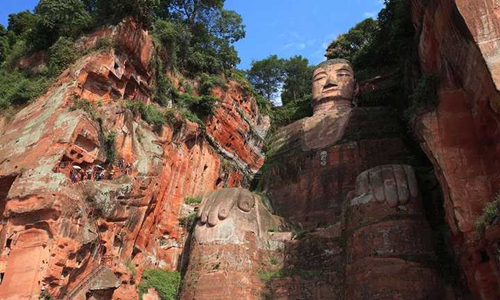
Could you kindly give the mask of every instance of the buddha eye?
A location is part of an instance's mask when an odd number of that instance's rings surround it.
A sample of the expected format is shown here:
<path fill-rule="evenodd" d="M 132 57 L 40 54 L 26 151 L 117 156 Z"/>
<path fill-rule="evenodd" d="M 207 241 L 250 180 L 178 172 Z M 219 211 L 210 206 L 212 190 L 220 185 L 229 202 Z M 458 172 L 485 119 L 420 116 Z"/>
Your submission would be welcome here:
<path fill-rule="evenodd" d="M 326 76 L 322 75 L 324 76 L 320 76 L 316 78 L 315 77 L 315 82 L 322 80 L 326 78 Z"/>

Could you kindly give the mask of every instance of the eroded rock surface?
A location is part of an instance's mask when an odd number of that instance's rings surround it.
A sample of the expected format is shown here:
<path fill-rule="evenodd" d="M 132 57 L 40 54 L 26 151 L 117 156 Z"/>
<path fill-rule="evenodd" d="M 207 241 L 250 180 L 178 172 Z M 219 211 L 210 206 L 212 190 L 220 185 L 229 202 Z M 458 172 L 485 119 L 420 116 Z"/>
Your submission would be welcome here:
<path fill-rule="evenodd" d="M 428 2 L 415 0 L 412 3 L 414 25 L 419 33 L 419 41 L 418 48 L 420 65 L 423 72 L 436 74 L 441 82 L 438 92 L 439 105 L 435 111 L 425 114 L 416 120 L 414 125 L 421 140 L 423 148 L 435 166 L 437 176 L 443 188 L 447 222 L 452 232 L 452 243 L 461 266 L 463 274 L 476 299 L 500 299 L 499 281 L 498 248 L 499 235 L 497 225 L 490 226 L 489 232 L 482 238 L 475 229 L 475 223 L 481 214 L 486 203 L 492 202 L 500 189 L 499 164 L 499 104 L 498 51 L 499 25 L 498 2 L 493 0 L 479 1 L 441 0 Z"/>
<path fill-rule="evenodd" d="M 233 81 L 213 92 L 221 100 L 214 116 L 208 120 L 205 133 L 198 124 L 186 121 L 154 129 L 136 117 L 125 107 L 123 99 L 150 104 L 152 79 L 151 61 L 154 50 L 150 35 L 129 19 L 119 25 L 102 29 L 80 40 L 79 47 L 90 48 L 101 38 L 110 37 L 117 46 L 109 50 L 93 52 L 83 57 L 63 73 L 47 93 L 18 113 L 12 121 L 0 123 L 0 251 L 0 299 L 36 299 L 42 290 L 62 299 L 83 299 L 90 294 L 99 299 L 138 299 L 136 285 L 144 268 L 177 269 L 188 233 L 179 223 L 185 197 L 196 197 L 215 189 L 248 184 L 263 162 L 261 148 L 270 120 L 260 114 L 255 100 Z M 110 163 L 105 141 L 110 132 L 115 135 L 116 162 Z M 93 103 L 95 112 L 87 113 L 74 105 L 78 99 L 86 99 Z M 103 121 L 99 123 L 94 114 L 98 114 Z"/>
<path fill-rule="evenodd" d="M 260 299 L 263 293 L 264 286 L 259 277 L 259 272 L 262 268 L 261 264 L 272 251 L 269 233 L 270 228 L 280 228 L 280 220 L 272 216 L 262 201 L 260 197 L 244 189 L 233 188 L 210 192 L 204 196 L 203 201 L 198 213 L 199 220 L 194 229 L 189 256 L 189 267 L 186 274 L 182 295 L 182 299 L 208 300 L 213 299 Z"/>
<path fill-rule="evenodd" d="M 186 267 L 181 299 L 343 299 L 356 300 L 395 299 L 500 300 L 499 221 L 489 223 L 483 236 L 474 227 L 486 203 L 492 202 L 500 189 L 499 116 L 500 108 L 498 54 L 498 2 L 491 0 L 412 0 L 412 17 L 418 36 L 418 49 L 421 72 L 436 74 L 440 80 L 438 108 L 415 119 L 414 126 L 443 190 L 447 225 L 451 228 L 450 242 L 472 295 L 463 287 L 446 284 L 436 258 L 435 237 L 425 216 L 424 203 L 435 205 L 431 199 L 425 199 L 415 179 L 412 152 L 403 139 L 403 130 L 394 111 L 386 107 L 356 107 L 357 88 L 350 63 L 340 60 L 323 63 L 313 74 L 313 115 L 281 129 L 271 137 L 265 162 L 262 151 L 270 119 L 261 115 L 255 101 L 238 83 L 231 81 L 212 92 L 220 100 L 214 116 L 204 120 L 205 126 L 178 119 L 173 124 L 153 129 L 124 106 L 123 99 L 150 104 L 153 92 L 153 42 L 147 33 L 129 19 L 118 26 L 101 29 L 78 41 L 79 50 L 91 49 L 101 38 L 112 38 L 116 48 L 88 53 L 63 73 L 47 93 L 18 113 L 10 122 L 0 119 L 0 300 L 35 299 L 44 290 L 60 299 L 138 299 L 137 284 L 144 268 L 174 270 Z M 183 205 L 185 198 L 205 195 L 197 213 L 199 219 L 191 232 L 178 221 L 193 211 Z M 259 169 L 262 175 L 259 188 L 271 198 L 271 206 L 260 196 L 245 189 Z M 22 66 L 39 70 L 46 61 L 46 54 L 39 53 L 21 62 Z M 111 164 L 105 140 L 112 132 L 115 137 L 117 162 Z M 85 112 L 74 104 L 82 98 L 91 101 L 95 111 Z M 363 91 L 388 83 L 382 78 L 365 83 Z M 143 299 L 159 299 L 158 293 L 150 289 Z"/>

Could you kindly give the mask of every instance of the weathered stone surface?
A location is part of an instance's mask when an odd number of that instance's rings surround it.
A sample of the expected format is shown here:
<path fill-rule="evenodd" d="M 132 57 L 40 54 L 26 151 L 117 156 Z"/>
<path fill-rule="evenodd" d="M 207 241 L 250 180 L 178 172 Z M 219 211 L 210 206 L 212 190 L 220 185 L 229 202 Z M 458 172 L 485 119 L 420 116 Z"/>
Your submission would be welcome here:
<path fill-rule="evenodd" d="M 498 288 L 500 281 L 496 250 L 498 237 L 494 235 L 482 238 L 478 236 L 474 226 L 486 203 L 493 201 L 496 193 L 500 190 L 499 162 L 499 105 L 498 48 L 499 26 L 498 3 L 492 0 L 482 1 L 456 1 L 448 0 L 430 1 L 426 7 L 422 1 L 413 0 L 412 4 L 414 25 L 419 33 L 419 56 L 422 72 L 436 74 L 440 80 L 440 86 L 438 91 L 439 105 L 435 111 L 425 114 L 416 120 L 415 127 L 422 142 L 422 146 L 434 165 L 443 190 L 447 222 L 452 230 L 452 242 L 468 284 L 474 294 L 475 299 L 500 299 L 500 292 Z"/>
<path fill-rule="evenodd" d="M 435 259 L 433 242 L 430 227 L 424 215 L 416 179 L 413 168 L 405 165 L 391 165 L 376 167 L 360 174 L 357 179 L 357 185 L 352 199 L 347 201 L 349 206 L 346 212 L 347 233 L 346 254 L 346 299 L 376 299 L 381 296 L 385 299 L 442 299 L 442 291 L 439 278 L 439 273 L 432 263 Z M 396 279 L 393 281 L 368 279 L 386 276 Z M 362 269 L 371 271 L 371 275 L 361 274 Z"/>
<path fill-rule="evenodd" d="M 395 258 L 368 258 L 346 266 L 346 274 L 345 300 L 354 300 L 361 299 L 365 300 L 386 299 L 438 300 L 443 299 L 440 293 L 440 279 L 436 270 L 427 267 L 419 263 L 411 262 Z"/>
<path fill-rule="evenodd" d="M 344 281 L 344 252 L 341 235 L 340 224 L 326 228 L 321 228 L 314 232 L 306 234 L 303 238 L 285 242 L 284 248 L 279 252 L 272 254 L 278 259 L 281 272 L 274 278 L 269 281 L 267 285 L 268 290 L 267 294 L 269 298 L 276 299 L 342 299 L 343 295 Z"/>
<path fill-rule="evenodd" d="M 255 100 L 235 81 L 214 89 L 214 95 L 220 99 L 215 116 L 205 120 L 205 130 L 189 120 L 155 130 L 123 107 L 123 98 L 151 104 L 154 47 L 148 33 L 129 19 L 118 26 L 101 29 L 78 41 L 79 50 L 90 49 L 99 39 L 110 37 L 117 47 L 86 55 L 64 72 L 45 95 L 19 112 L 11 121 L 0 119 L 0 299 L 35 299 L 43 289 L 63 299 L 85 299 L 87 294 L 94 299 L 137 300 L 136 285 L 144 268 L 177 269 L 184 262 L 189 261 L 182 299 L 353 299 L 422 299 L 470 300 L 467 291 L 444 285 L 436 265 L 431 233 L 411 166 L 411 153 L 403 141 L 395 112 L 383 107 L 353 107 L 357 91 L 352 69 L 347 61 L 327 62 L 315 70 L 313 85 L 314 115 L 279 130 L 270 140 L 266 163 L 261 150 L 270 120 L 260 114 Z M 500 188 L 499 117 L 500 108 L 498 55 L 499 41 L 498 3 L 493 0 L 412 0 L 412 18 L 419 35 L 418 52 L 422 73 L 436 73 L 440 79 L 438 108 L 415 119 L 415 129 L 444 189 L 446 219 L 452 232 L 450 240 L 475 299 L 493 300 L 500 299 L 499 221 L 492 222 L 482 237 L 473 227 L 485 204 L 492 201 Z M 275 211 L 297 228 L 314 230 L 308 233 L 270 232 L 280 230 L 280 221 L 271 215 L 259 197 L 243 189 L 217 189 L 248 186 L 253 176 L 263 166 L 260 188 L 271 198 Z M 194 211 L 183 204 L 184 198 L 206 194 L 198 212 L 200 220 L 191 234 L 178 220 Z M 102 181 L 73 179 L 74 165 L 97 168 L 98 164 L 113 176 Z M 104 131 L 116 133 L 117 155 L 122 165 L 108 163 L 102 139 Z M 89 99 L 103 120 L 102 125 L 82 110 L 72 110 L 75 99 Z M 47 63 L 46 52 L 20 61 L 20 67 L 37 71 Z M 362 92 L 390 84 L 383 76 L 362 84 Z M 158 299 L 158 294 L 151 289 L 143 299 Z M 96 173 L 76 175 L 95 178 Z"/>
<path fill-rule="evenodd" d="M 334 60 L 321 65 L 315 72 L 317 77 L 313 84 L 313 105 L 317 108 L 312 117 L 301 120 L 282 129 L 271 140 L 269 156 L 266 162 L 260 187 L 268 193 L 278 214 L 308 228 L 342 225 L 337 241 L 330 243 L 330 249 L 324 249 L 324 254 L 331 259 L 335 269 L 327 269 L 318 266 L 313 270 L 320 270 L 326 275 L 312 276 L 319 282 L 329 282 L 325 285 L 319 283 L 317 288 L 306 288 L 307 276 L 303 273 L 312 263 L 304 252 L 293 260 L 299 272 L 292 281 L 286 272 L 285 279 L 275 280 L 273 288 L 283 300 L 286 293 L 298 299 L 330 299 L 334 298 L 365 299 L 440 299 L 443 294 L 439 271 L 418 260 L 435 261 L 431 229 L 425 217 L 414 169 L 408 165 L 411 153 L 402 140 L 402 131 L 394 114 L 390 109 L 381 107 L 367 108 L 352 108 L 356 89 L 352 78 L 344 78 L 343 72 L 353 73 L 348 64 L 342 60 Z M 299 248 L 311 249 L 312 239 L 297 241 Z M 387 278 L 398 277 L 392 284 Z M 290 257 L 291 252 L 285 252 L 285 257 Z M 338 95 L 326 96 L 335 91 Z M 305 261 L 307 265 L 301 265 L 300 260 Z"/>
<path fill-rule="evenodd" d="M 266 160 L 261 188 L 267 191 L 278 214 L 308 226 L 335 224 L 341 219 L 343 203 L 348 193 L 355 188 L 355 179 L 361 172 L 379 165 L 390 164 L 404 164 L 409 162 L 408 158 L 409 150 L 399 137 L 402 129 L 394 125 L 398 122 L 393 111 L 387 108 L 379 107 L 375 108 L 355 108 L 340 116 L 325 114 L 319 123 L 306 133 L 300 125 L 306 121 L 299 121 L 279 131 L 270 141 L 271 156 Z M 309 148 L 305 140 L 307 136 L 322 140 L 326 144 L 319 148 Z M 340 131 L 330 130 L 340 125 L 345 127 Z"/>
<path fill-rule="evenodd" d="M 261 148 L 270 120 L 260 114 L 255 100 L 233 82 L 214 92 L 221 100 L 214 116 L 206 121 L 207 129 L 204 135 L 198 124 L 187 122 L 164 126 L 159 133 L 124 108 L 123 98 L 150 104 L 153 44 L 149 34 L 131 20 L 126 20 L 118 26 L 101 29 L 78 41 L 78 48 L 89 49 L 101 38 L 110 37 L 117 46 L 109 50 L 92 52 L 81 58 L 60 76 L 47 93 L 22 110 L 10 122 L 0 121 L 0 273 L 3 279 L 0 285 L 0 299 L 36 299 L 43 289 L 59 298 L 77 299 L 90 292 L 95 299 L 137 299 L 136 285 L 144 268 L 177 269 L 188 232 L 179 224 L 184 198 L 198 196 L 217 188 L 247 185 L 263 162 Z M 108 161 L 103 143 L 104 132 L 114 132 L 117 161 L 113 164 Z M 90 114 L 72 108 L 75 98 L 90 100 L 103 123 L 96 122 Z M 213 125 L 218 120 L 226 120 L 223 133 Z M 75 173 L 75 164 L 87 171 L 91 166 L 95 172 Z M 120 287 L 109 283 L 112 274 L 118 277 Z M 94 180 L 102 167 L 105 175 L 101 181 Z M 127 266 L 136 266 L 134 271 L 124 265 L 128 261 Z"/>
<path fill-rule="evenodd" d="M 182 299 L 208 300 L 213 299 L 260 299 L 264 289 L 264 285 L 259 278 L 259 272 L 262 268 L 261 263 L 270 252 L 269 233 L 271 228 L 277 229 L 280 225 L 279 221 L 271 215 L 258 196 L 245 189 L 231 188 L 206 193 L 198 213 L 199 221 L 195 227 L 189 253 L 189 264 L 182 293 Z"/>
<path fill-rule="evenodd" d="M 161 300 L 158 294 L 154 288 L 150 288 L 149 290 L 148 288 L 148 293 L 144 294 L 143 296 L 143 300 Z"/>

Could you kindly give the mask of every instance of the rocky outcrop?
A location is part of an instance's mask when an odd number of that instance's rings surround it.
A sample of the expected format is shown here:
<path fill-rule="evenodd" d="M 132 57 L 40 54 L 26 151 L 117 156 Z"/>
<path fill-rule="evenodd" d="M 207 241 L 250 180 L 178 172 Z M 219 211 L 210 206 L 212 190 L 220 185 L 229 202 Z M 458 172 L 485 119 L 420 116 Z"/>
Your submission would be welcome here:
<path fill-rule="evenodd" d="M 124 100 L 151 104 L 155 82 L 155 49 L 149 34 L 129 19 L 114 27 L 105 27 L 77 41 L 83 56 L 63 73 L 44 95 L 21 110 L 9 121 L 0 119 L 0 299 L 36 299 L 43 291 L 62 299 L 137 299 L 137 284 L 145 267 L 183 271 L 184 281 L 181 299 L 381 299 L 500 300 L 500 232 L 498 220 L 488 221 L 483 232 L 474 228 L 486 204 L 493 201 L 500 190 L 499 127 L 500 93 L 498 4 L 492 0 L 412 0 L 412 19 L 418 35 L 419 62 L 422 73 L 434 73 L 440 79 L 437 109 L 416 117 L 412 124 L 442 186 L 446 222 L 451 231 L 445 242 L 453 248 L 464 279 L 473 296 L 464 288 L 446 282 L 436 249 L 439 243 L 429 221 L 429 207 L 440 206 L 416 179 L 414 154 L 403 138 L 406 134 L 393 110 L 386 107 L 351 107 L 356 91 L 351 70 L 345 70 L 335 87 L 326 87 L 326 73 L 335 71 L 335 63 L 324 63 L 325 71 L 313 82 L 331 96 L 315 99 L 314 115 L 278 130 L 264 146 L 270 119 L 260 113 L 256 102 L 238 82 L 229 80 L 224 86 L 214 88 L 212 94 L 219 99 L 214 116 L 203 119 L 203 125 L 184 120 L 175 112 L 166 126 L 150 126 L 126 107 Z M 361 85 L 362 92 L 391 87 L 390 76 L 380 76 Z M 185 224 L 196 212 L 183 204 L 186 197 L 204 197 L 193 228 Z M 39 53 L 20 62 L 21 67 L 36 71 L 46 63 L 46 54 Z M 258 172 L 260 196 L 241 187 L 247 187 Z M 107 38 L 114 46 L 102 49 L 93 47 Z M 152 288 L 142 298 L 159 299 L 158 293 Z M 332 96 L 342 83 L 342 99 Z M 267 147 L 266 160 L 261 149 Z"/>
<path fill-rule="evenodd" d="M 497 225 L 490 226 L 485 236 L 479 235 L 475 228 L 475 223 L 481 215 L 486 204 L 495 200 L 495 196 L 500 189 L 499 174 L 499 112 L 498 41 L 500 34 L 499 28 L 498 5 L 496 1 L 458 1 L 449 0 L 425 1 L 413 0 L 412 4 L 414 25 L 419 35 L 418 50 L 421 70 L 425 73 L 434 73 L 440 78 L 440 85 L 438 90 L 439 104 L 436 110 L 422 115 L 414 124 L 423 148 L 435 166 L 437 176 L 442 186 L 445 203 L 446 219 L 452 233 L 452 243 L 468 285 L 474 293 L 474 299 L 500 299 L 499 285 L 498 244 Z"/>
<path fill-rule="evenodd" d="M 255 101 L 234 81 L 213 91 L 220 100 L 215 115 L 205 121 L 205 130 L 195 123 L 177 120 L 157 130 L 135 116 L 125 107 L 123 99 L 150 104 L 152 95 L 152 75 L 153 43 L 148 34 L 129 19 L 115 27 L 104 28 L 79 41 L 80 49 L 89 49 L 102 38 L 112 39 L 114 46 L 109 49 L 93 51 L 81 58 L 60 76 L 47 93 L 22 110 L 9 122 L 2 122 L 0 126 L 0 299 L 36 299 L 42 290 L 64 299 L 84 299 L 89 292 L 97 299 L 134 299 L 138 298 L 135 286 L 144 267 L 176 270 L 188 233 L 179 223 L 185 197 L 198 197 L 208 191 L 224 187 L 237 187 L 247 185 L 263 162 L 261 148 L 270 120 L 260 114 Z M 93 105 L 84 110 L 77 104 L 80 99 L 87 99 Z M 113 281 L 112 276 L 118 277 L 118 285 Z M 131 271 L 134 265 L 138 272 Z"/>
<path fill-rule="evenodd" d="M 261 264 L 273 249 L 272 238 L 269 233 L 271 228 L 280 228 L 280 220 L 272 216 L 262 201 L 260 197 L 244 189 L 231 188 L 233 189 L 224 189 L 206 194 L 198 213 L 199 221 L 194 230 L 189 253 L 189 264 L 182 293 L 182 299 L 204 300 L 217 299 L 237 299 L 260 300 L 263 293 L 264 286 L 258 275 L 262 268 Z"/>

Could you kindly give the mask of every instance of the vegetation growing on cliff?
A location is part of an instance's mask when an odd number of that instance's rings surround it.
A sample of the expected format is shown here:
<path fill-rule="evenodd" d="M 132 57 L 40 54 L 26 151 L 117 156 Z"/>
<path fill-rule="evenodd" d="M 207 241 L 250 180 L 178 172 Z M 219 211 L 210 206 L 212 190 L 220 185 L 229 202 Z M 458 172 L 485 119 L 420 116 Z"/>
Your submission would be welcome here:
<path fill-rule="evenodd" d="M 154 288 L 157 292 L 161 300 L 174 300 L 178 299 L 178 295 L 181 283 L 181 277 L 179 272 L 170 272 L 162 270 L 152 269 L 146 269 L 143 274 L 141 282 L 139 285 L 139 291 L 140 299 L 142 300 L 145 293 L 147 293 L 149 288 Z"/>
<path fill-rule="evenodd" d="M 49 293 L 45 291 L 44 291 L 39 295 L 38 299 L 41 300 L 55 300 L 55 297 L 53 296 Z"/>
<path fill-rule="evenodd" d="M 17 71 L 9 71 L 4 69 L 0 71 L 0 111 L 5 112 L 9 107 L 22 105 L 29 102 L 45 91 L 49 84 L 49 80 L 45 77 L 29 76 Z"/>
<path fill-rule="evenodd" d="M 313 68 L 307 59 L 301 56 L 295 56 L 288 59 L 280 59 L 277 55 L 272 55 L 267 58 L 259 61 L 252 62 L 251 68 L 247 73 L 248 80 L 255 88 L 256 93 L 268 103 L 273 102 L 280 91 L 281 106 L 275 106 L 269 114 L 272 118 L 273 122 L 273 128 L 284 126 L 302 118 L 312 115 L 312 109 L 310 104 L 311 98 L 311 81 Z"/>
<path fill-rule="evenodd" d="M 232 44 L 245 37 L 245 29 L 240 15 L 235 12 L 223 9 L 225 0 L 147 0 L 138 2 L 133 0 L 43 0 L 37 5 L 33 12 L 27 11 L 9 15 L 8 28 L 0 27 L 0 108 L 3 112 L 12 107 L 18 107 L 33 100 L 45 90 L 49 82 L 55 78 L 81 55 L 76 51 L 75 42 L 82 35 L 104 25 L 115 24 L 127 17 L 132 17 L 147 29 L 151 29 L 161 60 L 168 61 L 168 65 L 161 63 L 157 64 L 157 74 L 164 74 L 169 70 L 179 72 L 189 77 L 197 77 L 203 73 L 214 75 L 229 74 L 240 60 Z M 203 117 L 212 113 L 215 101 L 206 91 L 212 87 L 201 85 L 201 97 L 195 97 L 190 93 L 182 95 L 173 90 L 164 76 L 157 79 L 156 101 L 167 107 L 171 100 L 178 103 L 185 117 L 200 123 Z M 32 69 L 19 66 L 20 59 L 43 53 L 48 55 L 47 65 L 39 69 Z M 111 40 L 97 42 L 94 50 L 111 49 Z M 157 116 L 152 121 L 157 124 L 163 119 Z"/>
<path fill-rule="evenodd" d="M 417 82 L 416 86 L 410 96 L 410 104 L 406 112 L 407 117 L 411 120 L 426 112 L 434 110 L 438 104 L 437 88 L 438 80 L 437 76 L 433 74 L 424 74 Z"/>
<path fill-rule="evenodd" d="M 198 198 L 188 197 L 184 199 L 184 203 L 188 205 L 190 205 L 201 204 L 202 200 L 202 198 Z"/>
<path fill-rule="evenodd" d="M 490 226 L 499 217 L 500 211 L 500 193 L 498 193 L 495 198 L 493 202 L 489 203 L 486 204 L 483 210 L 483 214 L 476 220 L 475 226 L 478 233 L 482 236 L 485 232 L 488 226 Z"/>
<path fill-rule="evenodd" d="M 328 46 L 326 54 L 326 58 L 346 58 L 352 62 L 358 82 L 383 73 L 398 72 L 402 80 L 408 80 L 410 74 L 408 73 L 412 63 L 416 60 L 416 56 L 412 55 L 414 29 L 411 20 L 411 5 L 409 1 L 403 0 L 384 0 L 385 8 L 380 11 L 377 21 L 369 18 L 357 24 L 347 32 L 341 35 Z"/>

